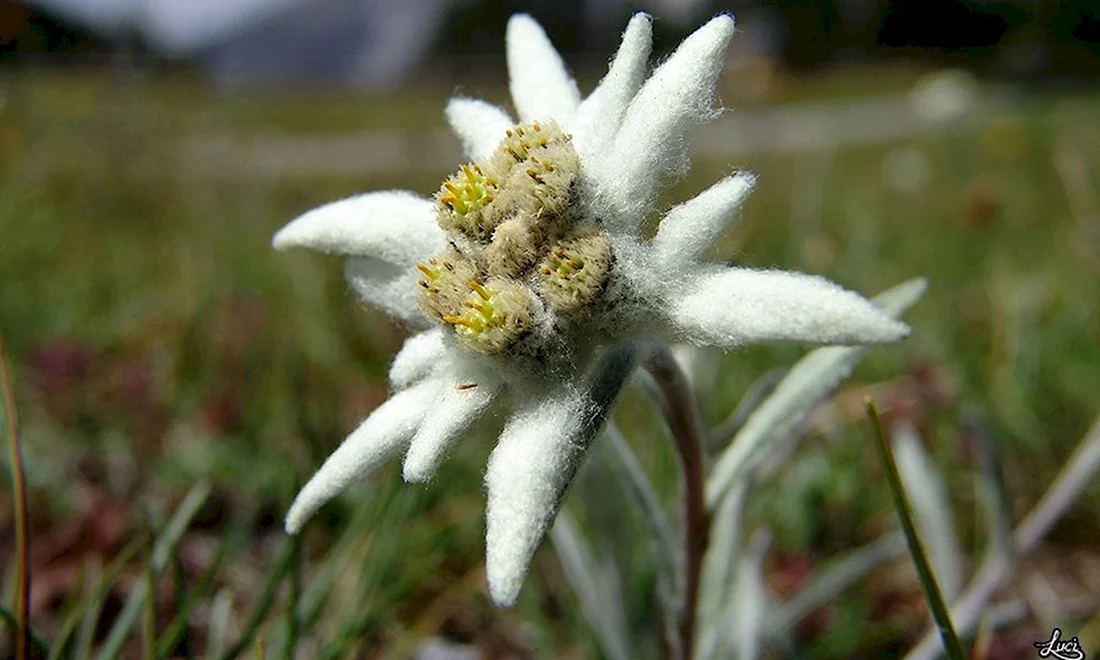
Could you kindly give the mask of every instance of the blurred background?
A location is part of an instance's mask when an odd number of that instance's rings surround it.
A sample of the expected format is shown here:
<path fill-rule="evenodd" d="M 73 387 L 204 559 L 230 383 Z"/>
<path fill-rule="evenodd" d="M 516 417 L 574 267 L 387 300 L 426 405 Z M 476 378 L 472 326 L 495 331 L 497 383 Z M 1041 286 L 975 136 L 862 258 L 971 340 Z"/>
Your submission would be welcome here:
<path fill-rule="evenodd" d="M 352 299 L 335 258 L 272 252 L 270 236 L 299 212 L 361 191 L 399 187 L 430 195 L 462 159 L 442 119 L 443 103 L 456 92 L 508 105 L 502 34 L 509 14 L 530 11 L 546 28 L 586 92 L 600 79 L 631 12 L 653 13 L 657 57 L 717 11 L 733 11 L 740 25 L 719 90 L 730 111 L 693 134 L 694 171 L 667 194 L 665 208 L 738 168 L 761 175 L 742 218 L 712 253 L 715 259 L 818 273 L 870 295 L 918 274 L 930 279 L 930 291 L 909 317 L 915 333 L 903 346 L 875 350 L 837 397 L 802 423 L 803 441 L 784 468 L 754 488 L 746 526 L 772 532 L 765 586 L 780 601 L 800 589 L 823 564 L 896 528 L 862 415 L 862 395 L 873 393 L 893 423 L 909 425 L 944 472 L 960 542 L 976 567 L 987 535 L 977 510 L 974 476 L 989 447 L 996 448 L 1015 520 L 1035 503 L 1100 409 L 1100 9 L 1093 0 L 741 0 L 577 0 L 492 3 L 470 0 L 0 0 L 0 330 L 11 369 L 26 459 L 32 534 L 31 624 L 58 657 L 228 657 L 251 650 L 256 638 L 301 658 L 599 657 L 600 650 L 552 551 L 543 550 L 517 610 L 495 611 L 484 594 L 481 474 L 497 428 L 490 419 L 463 441 L 432 486 L 402 487 L 396 466 L 331 504 L 297 544 L 282 534 L 281 517 L 299 485 L 359 420 L 386 398 L 385 370 L 407 332 Z M 1100 652 L 1099 488 L 1094 483 L 1039 551 L 1021 566 L 1008 595 L 1026 604 L 1026 615 L 986 639 L 985 658 L 1024 658 L 1058 621 L 1091 653 Z M 812 613 L 793 632 L 794 658 L 900 657 L 927 625 L 927 613 L 909 562 L 902 558 Z M 625 616 L 660 648 L 653 575 L 636 523 L 608 509 L 598 464 L 587 467 L 566 506 L 586 523 L 614 531 L 611 542 L 595 539 L 600 557 L 620 567 Z M 719 424 L 768 370 L 792 365 L 805 349 L 769 345 L 701 359 L 694 377 L 708 423 Z M 645 395 L 628 390 L 616 417 L 672 511 L 677 490 L 676 458 Z M 11 488 L 4 488 L 0 519 L 3 603 L 9 607 L 17 580 Z M 139 609 L 126 605 L 141 588 L 152 594 Z M 0 658 L 14 652 L 5 628 Z"/>

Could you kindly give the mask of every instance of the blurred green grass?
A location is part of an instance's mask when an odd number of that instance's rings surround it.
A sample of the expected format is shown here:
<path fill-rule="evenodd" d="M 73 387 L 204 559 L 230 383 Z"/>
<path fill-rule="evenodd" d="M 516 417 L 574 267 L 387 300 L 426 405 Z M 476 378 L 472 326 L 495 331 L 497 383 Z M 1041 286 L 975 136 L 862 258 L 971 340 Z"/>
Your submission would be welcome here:
<path fill-rule="evenodd" d="M 311 254 L 275 254 L 269 237 L 297 212 L 364 190 L 402 186 L 429 195 L 453 165 L 426 163 L 415 172 L 373 176 L 182 173 L 183 147 L 191 136 L 263 137 L 373 131 L 441 131 L 446 89 L 416 89 L 385 98 L 218 94 L 187 80 L 31 73 L 7 78 L 0 129 L 0 329 L 10 347 L 23 425 L 36 539 L 54 554 L 38 558 L 39 575 L 65 574 L 32 619 L 48 639 L 81 589 L 89 565 L 110 560 L 143 526 L 156 524 L 195 481 L 210 480 L 215 491 L 181 545 L 177 584 L 196 583 L 210 549 L 224 542 L 230 552 L 214 586 L 232 594 L 233 621 L 239 626 L 253 610 L 281 534 L 279 520 L 295 489 L 361 418 L 386 397 L 385 371 L 405 332 L 356 302 L 342 281 L 338 261 Z M 850 391 L 871 390 L 918 425 L 931 451 L 948 470 L 967 548 L 979 548 L 964 424 L 968 414 L 1006 446 L 1008 482 L 1019 513 L 1036 500 L 1100 406 L 1100 101 L 1097 95 L 1035 97 L 1012 93 L 972 127 L 888 144 L 726 159 L 697 159 L 691 176 L 669 192 L 668 203 L 702 189 L 735 167 L 759 173 L 757 192 L 713 256 L 750 266 L 807 270 L 870 294 L 919 274 L 930 279 L 930 292 L 909 317 L 915 335 L 902 347 L 875 350 L 857 373 Z M 482 500 L 479 481 L 497 422 L 487 421 L 465 441 L 431 487 L 403 487 L 392 469 L 331 505 L 306 534 L 306 585 L 328 566 L 339 574 L 307 636 L 311 657 L 344 657 L 356 647 L 387 655 L 408 653 L 426 635 L 441 634 L 489 649 L 538 649 L 542 658 L 597 653 L 550 553 L 541 557 L 518 611 L 493 611 L 482 591 Z M 776 532 L 775 587 L 797 566 L 872 540 L 893 522 L 884 485 L 867 482 L 876 458 L 844 393 L 778 481 L 764 485 L 754 500 L 752 520 Z M 809 657 L 875 656 L 920 632 L 923 612 L 910 606 L 881 614 L 881 599 L 912 597 L 917 585 L 887 583 L 837 602 Z M 713 387 L 701 392 L 709 421 L 719 422 L 760 374 L 798 359 L 802 348 L 768 345 L 725 355 Z M 676 494 L 675 460 L 644 397 L 630 391 L 620 404 L 618 417 L 663 495 Z M 613 551 L 632 579 L 625 587 L 631 618 L 657 628 L 648 564 L 626 543 Z M 1096 486 L 1053 535 L 1053 544 L 1087 545 L 1100 505 Z M 809 85 L 822 98 L 849 97 L 852 81 Z M 263 634 L 279 629 L 289 596 L 282 591 Z M 118 531 L 99 529 L 112 505 L 123 509 Z M 94 542 L 59 533 L 66 526 L 89 525 Z M 158 604 L 162 625 L 179 602 L 166 595 Z M 879 635 L 861 634 L 867 618 L 880 622 Z M 590 510 L 589 519 L 610 524 L 613 515 Z"/>

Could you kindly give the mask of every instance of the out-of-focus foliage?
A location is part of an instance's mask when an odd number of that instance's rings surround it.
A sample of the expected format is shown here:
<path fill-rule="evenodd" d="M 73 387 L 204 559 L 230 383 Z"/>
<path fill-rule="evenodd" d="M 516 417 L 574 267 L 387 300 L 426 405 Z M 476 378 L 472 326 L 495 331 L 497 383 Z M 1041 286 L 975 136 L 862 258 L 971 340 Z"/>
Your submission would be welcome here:
<path fill-rule="evenodd" d="M 452 89 L 421 89 L 382 99 L 216 96 L 189 83 L 125 77 L 27 74 L 5 79 L 0 99 L 0 329 L 11 354 L 23 429 L 34 539 L 33 625 L 49 641 L 76 620 L 69 649 L 102 644 L 149 563 L 152 544 L 184 496 L 201 479 L 213 487 L 156 580 L 154 628 L 163 641 L 184 611 L 182 652 L 231 647 L 245 633 L 262 635 L 273 658 L 293 638 L 308 657 L 344 657 L 352 648 L 398 657 L 434 635 L 497 652 L 553 657 L 596 654 L 598 647 L 552 553 L 544 553 L 517 611 L 494 611 L 483 593 L 480 477 L 491 433 L 474 433 L 428 488 L 397 488 L 397 466 L 327 508 L 289 560 L 279 520 L 296 486 L 366 413 L 385 398 L 384 371 L 405 333 L 355 302 L 332 260 L 270 251 L 269 236 L 291 216 L 328 200 L 363 190 L 403 187 L 429 194 L 453 167 L 458 149 L 444 137 L 438 109 Z M 818 569 L 893 530 L 893 515 L 862 425 L 861 395 L 872 392 L 888 418 L 911 423 L 944 473 L 964 550 L 978 549 L 986 534 L 971 493 L 976 431 L 999 443 L 1016 516 L 1034 502 L 1100 406 L 1100 157 L 1100 97 L 1025 97 L 1008 93 L 950 132 L 917 133 L 883 143 L 728 156 L 703 148 L 692 178 L 679 184 L 668 201 L 699 190 L 736 167 L 752 169 L 760 179 L 742 219 L 712 256 L 745 264 L 804 269 L 872 294 L 918 274 L 929 278 L 929 292 L 907 317 L 915 333 L 902 347 L 873 350 L 840 396 L 809 419 L 799 451 L 753 491 L 744 520 L 750 530 L 765 521 L 775 537 L 762 575 L 776 596 L 788 597 Z M 818 610 L 792 632 L 808 658 L 875 657 L 914 640 L 926 617 L 911 569 L 899 562 Z M 713 387 L 702 391 L 707 422 L 721 422 L 761 373 L 796 362 L 803 349 L 776 345 L 720 356 Z M 676 493 L 675 459 L 649 401 L 628 391 L 616 418 L 666 504 Z M 592 555 L 620 567 L 626 620 L 658 632 L 654 571 L 645 544 L 622 541 Z M 1080 582 L 1079 570 L 1097 562 L 1090 533 L 1100 506 L 1095 487 L 1050 538 L 1059 573 Z M 778 89 L 780 97 L 841 99 L 833 109 L 858 101 L 844 78 Z M 607 508 L 576 511 L 581 523 L 638 533 L 615 498 L 604 497 Z M 606 486 L 594 465 L 579 494 Z M 109 564 L 135 542 L 132 558 L 116 573 Z M 140 621 L 128 643 L 140 649 Z"/>

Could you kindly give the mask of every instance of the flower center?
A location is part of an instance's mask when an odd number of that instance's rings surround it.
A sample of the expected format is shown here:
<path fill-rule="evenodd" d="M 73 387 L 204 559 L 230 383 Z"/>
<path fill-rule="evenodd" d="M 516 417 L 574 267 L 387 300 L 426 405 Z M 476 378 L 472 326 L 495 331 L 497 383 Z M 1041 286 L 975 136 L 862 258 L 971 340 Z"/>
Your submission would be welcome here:
<path fill-rule="evenodd" d="M 494 153 L 485 162 L 464 165 L 444 182 L 436 196 L 438 225 L 448 234 L 449 250 L 416 266 L 423 276 L 420 282 L 420 306 L 428 316 L 452 329 L 459 341 L 470 349 L 485 353 L 503 353 L 534 329 L 536 309 L 575 316 L 584 310 L 603 289 L 613 262 L 608 234 L 579 228 L 581 210 L 576 198 L 581 163 L 570 138 L 556 124 L 535 122 L 510 128 Z"/>
<path fill-rule="evenodd" d="M 439 205 L 439 223 L 443 229 L 457 231 L 475 238 L 485 237 L 493 228 L 484 213 L 485 208 L 493 202 L 498 183 L 494 177 L 486 176 L 477 164 L 468 164 L 462 166 L 459 172 L 451 176 L 444 182 L 437 198 Z"/>
<path fill-rule="evenodd" d="M 538 269 L 540 291 L 553 310 L 567 313 L 574 313 L 580 310 L 598 294 L 606 281 L 611 264 L 611 246 L 607 234 L 599 231 L 586 234 L 570 236 L 556 242 L 542 261 Z"/>
<path fill-rule="evenodd" d="M 442 321 L 452 326 L 459 339 L 472 350 L 485 353 L 496 353 L 508 347 L 528 331 L 531 325 L 530 300 L 521 284 L 507 280 L 495 279 L 484 285 L 473 279 L 468 282 L 470 293 L 462 303 L 462 313 L 443 315 Z"/>

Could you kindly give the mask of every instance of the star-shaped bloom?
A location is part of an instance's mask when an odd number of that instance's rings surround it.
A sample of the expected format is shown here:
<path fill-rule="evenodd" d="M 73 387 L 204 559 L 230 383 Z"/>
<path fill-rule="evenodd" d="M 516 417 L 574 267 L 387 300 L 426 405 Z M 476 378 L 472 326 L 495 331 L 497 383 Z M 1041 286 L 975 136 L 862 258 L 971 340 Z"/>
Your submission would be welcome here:
<path fill-rule="evenodd" d="M 605 79 L 584 99 L 541 27 L 527 15 L 511 18 L 506 35 L 510 87 L 517 118 L 487 102 L 459 97 L 448 102 L 446 116 L 470 158 L 431 199 L 400 191 L 372 192 L 324 206 L 297 218 L 274 237 L 276 249 L 301 246 L 348 256 L 345 275 L 360 298 L 421 331 L 406 342 L 389 371 L 393 395 L 344 441 L 302 490 L 287 515 L 286 528 L 295 533 L 320 506 L 386 460 L 404 453 L 403 475 L 410 483 L 429 480 L 455 440 L 499 399 L 510 411 L 487 468 L 487 575 L 491 596 L 501 606 L 515 603 L 530 562 L 578 466 L 634 363 L 631 348 L 655 339 L 728 347 L 782 339 L 817 344 L 862 344 L 900 341 L 909 330 L 861 297 L 819 277 L 790 272 L 736 268 L 703 261 L 702 254 L 734 218 L 756 180 L 738 171 L 662 215 L 655 237 L 644 239 L 639 230 L 665 185 L 688 170 L 684 133 L 715 116 L 715 89 L 735 23 L 729 15 L 718 16 L 690 36 L 650 76 L 651 20 L 641 13 L 631 18 Z"/>

